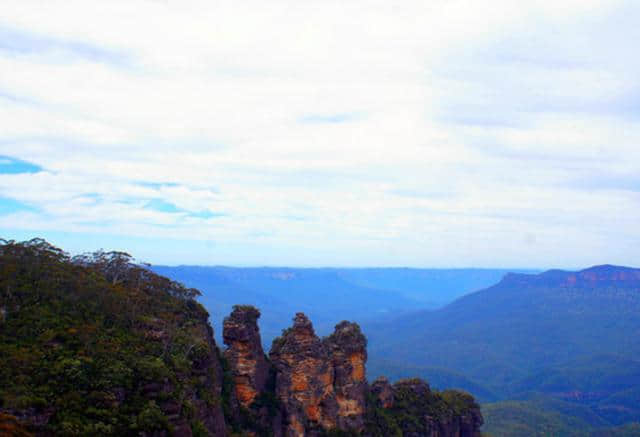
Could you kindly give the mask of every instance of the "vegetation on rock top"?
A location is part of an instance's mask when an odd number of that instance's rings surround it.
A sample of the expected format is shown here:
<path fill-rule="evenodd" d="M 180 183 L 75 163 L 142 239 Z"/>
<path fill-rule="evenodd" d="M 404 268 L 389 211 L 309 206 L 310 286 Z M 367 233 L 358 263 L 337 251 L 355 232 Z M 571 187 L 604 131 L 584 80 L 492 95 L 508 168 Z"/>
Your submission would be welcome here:
<path fill-rule="evenodd" d="M 46 431 L 59 435 L 122 435 L 171 429 L 170 422 L 158 405 L 169 400 L 177 402 L 176 414 L 188 421 L 195 431 L 200 426 L 194 417 L 189 392 L 202 390 L 194 395 L 211 403 L 220 402 L 190 374 L 194 363 L 213 352 L 202 327 L 208 316 L 204 308 L 194 300 L 198 293 L 132 262 L 129 254 L 118 252 L 98 252 L 73 258 L 42 240 L 36 239 L 23 243 L 2 240 L 0 246 L 0 346 L 2 364 L 0 368 L 0 408 L 5 412 L 34 420 L 40 417 Z"/>

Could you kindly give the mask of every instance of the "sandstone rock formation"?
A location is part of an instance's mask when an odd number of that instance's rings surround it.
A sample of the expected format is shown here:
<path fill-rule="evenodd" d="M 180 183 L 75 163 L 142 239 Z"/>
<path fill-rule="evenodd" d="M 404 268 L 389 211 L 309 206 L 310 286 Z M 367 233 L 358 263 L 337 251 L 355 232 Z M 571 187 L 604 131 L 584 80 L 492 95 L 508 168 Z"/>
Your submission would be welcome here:
<path fill-rule="evenodd" d="M 393 389 L 386 377 L 381 376 L 376 379 L 373 383 L 370 388 L 370 392 L 374 397 L 376 401 L 376 406 L 387 409 L 392 407 L 394 402 L 394 394 Z"/>
<path fill-rule="evenodd" d="M 226 352 L 238 402 L 244 407 L 245 422 L 239 428 L 248 435 L 270 435 L 292 437 L 321 437 L 332 431 L 344 431 L 364 436 L 399 435 L 410 437 L 478 437 L 482 419 L 479 408 L 471 396 L 460 392 L 432 392 L 427 383 L 418 379 L 403 380 L 393 385 L 384 377 L 378 378 L 370 387 L 366 380 L 367 341 L 357 324 L 344 321 L 338 324 L 331 336 L 321 339 L 315 334 L 311 321 L 302 313 L 297 313 L 292 326 L 273 342 L 268 361 L 263 355 L 257 323 L 259 313 L 254 307 L 236 307 L 224 323 L 224 342 L 229 346 Z M 271 398 L 276 397 L 269 410 L 258 400 Z"/>
<path fill-rule="evenodd" d="M 229 363 L 232 373 L 235 389 L 235 397 L 243 407 L 248 408 L 265 388 L 269 374 L 270 365 L 265 356 L 263 350 L 257 320 L 260 316 L 260 312 L 252 306 L 242 306 L 236 305 L 229 317 L 224 318 L 223 329 L 223 341 L 229 348 L 223 353 Z"/>
<path fill-rule="evenodd" d="M 301 437 L 313 434 L 314 428 L 331 429 L 336 427 L 338 407 L 335 396 L 333 369 L 325 345 L 316 335 L 309 319 L 302 313 L 297 313 L 292 327 L 285 331 L 281 337 L 274 340 L 270 354 L 270 358 L 277 371 L 276 382 L 276 395 L 284 409 L 286 436 Z"/>
<path fill-rule="evenodd" d="M 335 398 L 338 405 L 337 426 L 342 429 L 349 429 L 359 431 L 363 430 L 366 405 L 366 397 L 367 383 L 365 377 L 365 364 L 367 359 L 366 344 L 366 339 L 357 324 L 344 321 L 336 326 L 333 334 L 325 339 L 324 343 L 330 358 L 333 369 Z"/>

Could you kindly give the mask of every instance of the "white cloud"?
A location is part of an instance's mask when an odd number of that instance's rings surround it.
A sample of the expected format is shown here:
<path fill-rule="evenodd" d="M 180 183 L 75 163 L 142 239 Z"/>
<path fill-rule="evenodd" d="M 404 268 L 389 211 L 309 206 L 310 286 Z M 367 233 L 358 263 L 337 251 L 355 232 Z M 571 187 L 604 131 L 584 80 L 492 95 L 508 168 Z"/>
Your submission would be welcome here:
<path fill-rule="evenodd" d="M 0 228 L 117 234 L 132 237 L 176 238 L 191 246 L 193 240 L 207 240 L 231 249 L 201 256 L 201 261 L 227 263 L 474 265 L 545 265 L 551 262 L 575 266 L 601 261 L 633 263 L 639 252 L 627 243 L 635 240 L 640 186 L 606 184 L 596 192 L 597 179 L 611 175 L 624 178 L 640 171 L 638 108 L 628 96 L 638 95 L 640 68 L 632 42 L 640 9 L 625 1 L 462 2 L 308 1 L 166 2 L 13 2 L 0 12 L 0 27 L 40 42 L 39 50 L 0 50 L 0 154 L 35 162 L 47 170 L 34 175 L 0 175 L 0 196 L 16 198 L 40 210 L 0 216 Z M 161 199 L 186 212 L 208 211 L 225 215 L 205 218 L 144 208 L 151 199 Z M 588 190 L 575 181 L 591 180 Z M 139 182 L 172 183 L 160 187 Z"/>

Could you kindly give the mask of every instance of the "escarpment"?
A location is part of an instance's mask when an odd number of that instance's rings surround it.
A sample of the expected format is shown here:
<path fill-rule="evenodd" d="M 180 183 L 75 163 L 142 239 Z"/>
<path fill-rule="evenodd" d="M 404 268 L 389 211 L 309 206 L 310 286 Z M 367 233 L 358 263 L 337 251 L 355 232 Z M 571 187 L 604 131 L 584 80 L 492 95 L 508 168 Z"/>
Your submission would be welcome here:
<path fill-rule="evenodd" d="M 483 422 L 479 407 L 470 395 L 456 391 L 434 392 L 425 382 L 418 379 L 404 380 L 392 385 L 385 377 L 378 378 L 370 387 L 366 380 L 367 341 L 357 324 L 344 321 L 338 324 L 332 334 L 322 339 L 316 335 L 311 322 L 303 313 L 296 313 L 291 327 L 284 330 L 281 336 L 274 340 L 268 359 L 260 360 L 246 351 L 247 343 L 260 344 L 259 332 L 256 323 L 259 312 L 251 307 L 237 307 L 225 321 L 225 342 L 229 347 L 225 353 L 229 364 L 229 374 L 241 384 L 235 387 L 236 402 L 243 411 L 244 423 L 237 424 L 235 429 L 250 435 L 266 435 L 293 437 L 322 437 L 331 432 L 344 433 L 339 435 L 385 436 L 476 437 Z M 258 373 L 268 376 L 260 390 L 254 376 Z M 242 403 L 239 398 L 245 393 L 252 393 L 254 401 Z M 269 409 L 264 408 L 267 399 L 272 401 Z M 260 346 L 255 352 L 262 357 Z"/>
<path fill-rule="evenodd" d="M 394 436 L 477 437 L 482 418 L 472 397 L 456 391 L 434 392 L 421 380 L 402 381 L 393 385 L 381 378 L 369 386 L 366 380 L 367 341 L 357 324 L 344 321 L 336 325 L 333 334 L 319 339 L 305 314 L 296 313 L 292 326 L 274 340 L 268 358 L 263 351 L 258 327 L 259 311 L 251 306 L 236 306 L 223 323 L 224 352 L 217 348 L 206 309 L 194 299 L 199 293 L 133 263 L 127 254 L 99 252 L 71 259 L 63 252 L 40 239 L 24 243 L 0 242 L 0 282 L 3 292 L 0 297 L 0 435 L 74 435 L 179 437 L 202 436 L 228 437 L 238 435 L 260 437 Z"/>

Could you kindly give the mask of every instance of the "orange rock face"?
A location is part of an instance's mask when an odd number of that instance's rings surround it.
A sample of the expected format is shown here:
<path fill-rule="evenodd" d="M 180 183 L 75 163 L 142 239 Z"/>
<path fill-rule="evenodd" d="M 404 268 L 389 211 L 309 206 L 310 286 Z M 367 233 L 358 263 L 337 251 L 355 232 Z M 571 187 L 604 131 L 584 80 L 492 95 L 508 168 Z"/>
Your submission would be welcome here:
<path fill-rule="evenodd" d="M 325 339 L 324 342 L 329 352 L 335 377 L 334 388 L 338 405 L 337 424 L 340 428 L 362 431 L 364 424 L 364 418 L 366 406 L 366 396 L 367 384 L 365 378 L 365 365 L 367 357 L 366 350 L 366 340 L 357 324 L 346 322 L 342 322 L 336 326 L 333 334 Z"/>
<path fill-rule="evenodd" d="M 265 358 L 261 343 L 257 320 L 260 315 L 257 309 L 250 307 L 236 306 L 230 316 L 225 318 L 223 326 L 223 336 L 224 342 L 228 347 L 225 354 L 233 374 L 235 385 L 235 394 L 238 401 L 243 407 L 249 407 L 264 388 L 268 377 L 269 364 Z"/>
<path fill-rule="evenodd" d="M 325 347 L 322 341 L 316 336 L 310 321 L 302 313 L 298 313 L 294 320 L 294 326 L 290 329 L 280 338 L 275 340 L 270 355 L 271 360 L 277 371 L 276 376 L 276 394 L 284 408 L 285 424 L 285 435 L 293 437 L 305 436 L 307 429 L 319 426 L 326 429 L 335 428 L 338 407 L 334 394 L 332 367 Z M 299 431 L 302 424 L 303 432 Z"/>
<path fill-rule="evenodd" d="M 276 393 L 284 408 L 285 422 L 285 435 L 293 437 L 306 436 L 308 431 L 320 427 L 326 430 L 337 428 L 361 431 L 364 423 L 366 383 L 365 379 L 366 341 L 356 324 L 343 322 L 336 326 L 334 334 L 322 340 L 316 336 L 310 322 L 303 313 L 298 313 L 294 320 L 294 326 L 285 332 L 281 338 L 275 340 L 270 355 L 271 360 L 276 369 Z M 305 431 L 300 434 L 300 423 Z"/>
<path fill-rule="evenodd" d="M 349 361 L 351 365 L 352 369 L 352 377 L 353 381 L 357 382 L 361 382 L 365 380 L 365 363 L 366 359 L 365 354 L 361 352 L 357 352 L 350 355 L 349 357 Z"/>
<path fill-rule="evenodd" d="M 247 378 L 240 376 L 236 376 L 234 380 L 237 398 L 241 405 L 246 407 L 250 405 L 255 399 L 259 393 L 250 383 L 250 382 Z"/>

